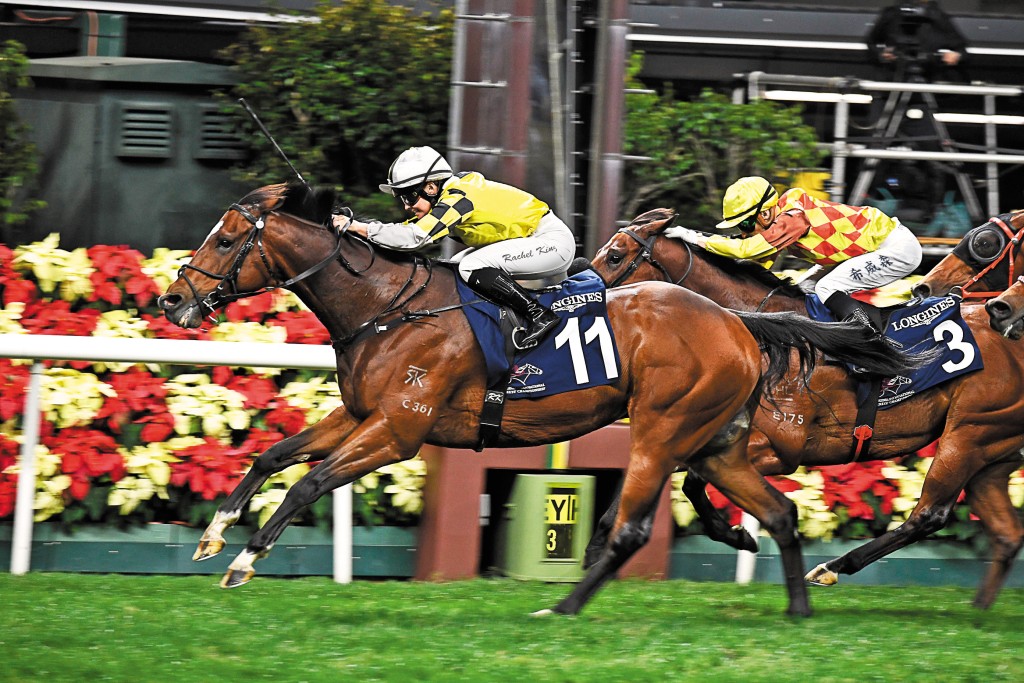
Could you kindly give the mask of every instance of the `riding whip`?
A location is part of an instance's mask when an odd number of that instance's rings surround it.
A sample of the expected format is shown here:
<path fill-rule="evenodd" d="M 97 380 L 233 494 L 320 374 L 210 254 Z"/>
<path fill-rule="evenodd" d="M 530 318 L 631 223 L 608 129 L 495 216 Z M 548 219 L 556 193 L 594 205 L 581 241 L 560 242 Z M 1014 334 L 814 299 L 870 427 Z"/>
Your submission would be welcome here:
<path fill-rule="evenodd" d="M 309 188 L 309 184 L 302 176 L 289 159 L 254 111 L 242 97 L 237 100 L 250 116 L 275 149 L 288 165 L 299 180 Z"/>

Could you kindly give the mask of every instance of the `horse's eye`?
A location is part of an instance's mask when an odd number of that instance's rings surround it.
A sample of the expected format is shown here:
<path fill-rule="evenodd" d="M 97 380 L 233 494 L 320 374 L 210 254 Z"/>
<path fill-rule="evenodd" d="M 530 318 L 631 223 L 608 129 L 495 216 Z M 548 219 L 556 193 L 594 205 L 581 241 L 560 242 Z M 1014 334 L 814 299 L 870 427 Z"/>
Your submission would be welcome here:
<path fill-rule="evenodd" d="M 231 247 L 232 243 L 231 239 L 223 238 L 218 239 L 217 246 L 220 249 L 227 249 Z"/>
<path fill-rule="evenodd" d="M 623 255 L 614 253 L 608 255 L 608 260 L 611 265 L 617 265 L 623 261 Z"/>

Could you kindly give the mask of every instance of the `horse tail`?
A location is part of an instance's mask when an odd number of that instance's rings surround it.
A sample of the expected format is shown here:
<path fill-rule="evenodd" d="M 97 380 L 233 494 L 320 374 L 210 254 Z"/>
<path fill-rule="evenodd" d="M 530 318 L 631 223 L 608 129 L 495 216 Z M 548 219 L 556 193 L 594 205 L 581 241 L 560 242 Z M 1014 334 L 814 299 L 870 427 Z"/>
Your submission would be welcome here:
<path fill-rule="evenodd" d="M 734 311 L 759 343 L 768 360 L 768 366 L 762 377 L 762 388 L 769 393 L 786 376 L 790 366 L 790 351 L 795 348 L 799 354 L 800 378 L 805 385 L 816 365 L 816 351 L 820 351 L 835 360 L 857 366 L 867 374 L 891 377 L 921 366 L 927 360 L 893 348 L 875 332 L 858 323 L 830 323 L 814 321 L 792 312 L 772 313 L 754 313 Z"/>

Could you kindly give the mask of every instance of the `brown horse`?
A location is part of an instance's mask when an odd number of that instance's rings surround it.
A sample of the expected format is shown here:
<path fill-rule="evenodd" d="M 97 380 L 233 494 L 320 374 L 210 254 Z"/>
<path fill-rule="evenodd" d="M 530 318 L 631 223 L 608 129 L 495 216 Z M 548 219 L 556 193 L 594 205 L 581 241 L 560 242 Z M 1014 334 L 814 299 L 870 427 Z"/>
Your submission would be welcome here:
<path fill-rule="evenodd" d="M 989 301 L 985 306 L 989 314 L 991 327 L 1004 336 L 1014 340 L 1019 340 L 1024 334 L 1024 276 L 1021 276 L 1004 292 Z"/>
<path fill-rule="evenodd" d="M 224 548 L 223 534 L 270 475 L 300 461 L 323 460 L 289 490 L 282 504 L 230 565 L 220 585 L 233 588 L 251 580 L 256 559 L 265 557 L 295 514 L 325 494 L 387 464 L 414 457 L 424 443 L 463 448 L 476 445 L 486 384 L 483 356 L 460 305 L 453 269 L 415 255 L 376 249 L 364 240 L 324 226 L 334 201 L 333 193 L 299 186 L 272 185 L 253 191 L 226 212 L 159 302 L 170 322 L 192 329 L 223 304 L 276 287 L 289 287 L 329 330 L 337 353 L 337 379 L 344 404 L 311 428 L 276 444 L 263 453 L 218 510 L 199 543 L 194 559 L 213 557 Z M 782 548 L 791 614 L 810 614 L 792 503 L 771 488 L 742 455 L 746 448 L 749 416 L 760 395 L 759 385 L 770 386 L 786 371 L 793 348 L 808 363 L 814 362 L 814 345 L 845 358 L 871 353 L 870 367 L 883 374 L 902 364 L 852 326 L 831 327 L 790 316 L 737 315 L 685 290 L 659 283 L 647 283 L 609 293 L 606 308 L 620 355 L 621 373 L 611 384 L 543 398 L 514 400 L 506 407 L 498 447 L 514 447 L 570 440 L 628 415 L 632 425 L 629 460 L 619 511 L 603 554 L 571 594 L 553 609 L 560 613 L 575 613 L 649 537 L 648 519 L 667 477 L 699 453 L 720 465 L 706 468 L 708 479 L 762 522 Z M 421 382 L 408 383 L 408 368 L 416 366 Z M 763 353 L 768 356 L 768 370 L 762 374 Z M 686 326 L 664 324 L 686 319 Z"/>
<path fill-rule="evenodd" d="M 965 299 L 980 299 L 993 297 L 1007 289 L 1024 270 L 1024 253 L 1021 249 L 1021 241 L 1024 236 L 1024 209 L 991 218 L 987 222 L 968 231 L 954 249 L 913 286 L 912 293 L 921 298 L 946 295 L 955 287 L 960 287 Z"/>
<path fill-rule="evenodd" d="M 858 548 L 809 572 L 807 580 L 824 585 L 836 584 L 839 574 L 852 574 L 871 563 L 944 527 L 961 490 L 965 489 L 973 512 L 979 517 L 992 543 L 992 562 L 973 603 L 986 609 L 995 599 L 1024 540 L 1024 530 L 1008 494 L 1009 477 L 1020 466 L 1024 441 L 1024 353 L 989 328 L 982 307 L 967 307 L 963 314 L 974 334 L 984 360 L 985 370 L 958 377 L 878 413 L 869 458 L 886 459 L 913 453 L 939 439 L 939 446 L 917 505 L 905 523 Z M 717 256 L 678 240 L 659 236 L 674 215 L 669 210 L 656 210 L 641 215 L 602 247 L 593 262 L 594 269 L 611 285 L 648 280 L 666 280 L 708 297 L 724 306 L 744 310 L 790 311 L 806 314 L 804 292 L 790 281 L 781 279 L 758 265 Z M 755 414 L 748 459 L 764 475 L 790 474 L 802 465 L 828 465 L 852 462 L 851 435 L 856 414 L 856 384 L 841 367 L 825 365 L 815 371 L 807 391 L 796 381 L 773 392 L 774 406 L 762 406 Z M 706 499 L 702 480 L 683 486 L 713 536 L 737 547 L 749 548 L 755 544 L 744 532 L 730 529 Z M 689 470 L 703 476 L 700 462 L 694 462 Z"/>

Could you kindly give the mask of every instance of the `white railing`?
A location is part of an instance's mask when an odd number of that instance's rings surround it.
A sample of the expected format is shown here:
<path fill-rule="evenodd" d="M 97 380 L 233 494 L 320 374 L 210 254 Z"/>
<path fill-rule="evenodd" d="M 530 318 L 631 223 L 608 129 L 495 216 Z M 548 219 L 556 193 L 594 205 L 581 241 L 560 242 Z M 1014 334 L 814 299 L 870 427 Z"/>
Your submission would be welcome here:
<path fill-rule="evenodd" d="M 36 487 L 35 454 L 39 438 L 40 388 L 43 371 L 42 360 L 65 360 L 101 362 L 170 363 L 176 364 L 291 368 L 336 371 L 335 351 L 330 346 L 154 339 L 135 339 L 15 334 L 1 334 L 0 339 L 0 357 L 33 360 L 25 405 L 11 555 L 11 574 L 25 574 L 30 567 L 34 500 Z M 352 580 L 352 515 L 351 484 L 334 491 L 333 507 L 334 515 L 333 552 L 335 581 L 346 584 Z"/>
<path fill-rule="evenodd" d="M 58 360 L 100 362 L 168 363 L 177 364 L 291 368 L 336 371 L 336 357 L 333 347 L 297 344 L 90 337 L 17 334 L 0 334 L 0 357 L 33 360 L 31 378 L 26 396 L 11 555 L 11 574 L 25 574 L 30 568 L 34 498 L 36 486 L 35 453 L 39 438 L 40 388 L 43 371 L 42 360 Z M 335 582 L 348 583 L 352 581 L 352 497 L 351 484 L 333 491 L 333 574 Z M 737 556 L 736 582 L 748 583 L 754 576 L 755 554 L 742 551 Z M 756 520 L 744 513 L 743 524 L 753 536 L 758 534 L 759 526 Z"/>

